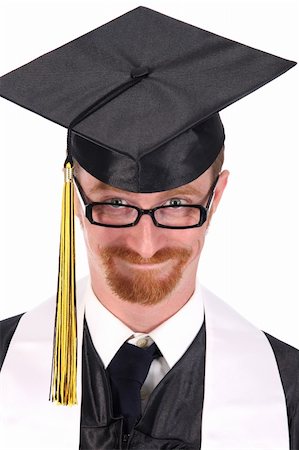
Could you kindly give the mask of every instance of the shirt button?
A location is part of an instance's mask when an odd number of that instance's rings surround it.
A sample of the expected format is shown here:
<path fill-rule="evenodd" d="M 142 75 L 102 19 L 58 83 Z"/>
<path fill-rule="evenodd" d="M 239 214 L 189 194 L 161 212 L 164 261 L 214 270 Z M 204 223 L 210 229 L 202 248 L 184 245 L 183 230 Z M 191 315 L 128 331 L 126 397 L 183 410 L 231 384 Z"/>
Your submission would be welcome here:
<path fill-rule="evenodd" d="M 141 397 L 141 401 L 142 399 L 143 401 L 147 399 L 148 398 L 148 394 L 147 390 L 143 389 L 141 389 L 140 393 Z"/>
<path fill-rule="evenodd" d="M 143 348 L 147 347 L 148 343 L 148 339 L 146 338 L 141 338 L 137 340 L 136 344 L 139 348 Z"/>

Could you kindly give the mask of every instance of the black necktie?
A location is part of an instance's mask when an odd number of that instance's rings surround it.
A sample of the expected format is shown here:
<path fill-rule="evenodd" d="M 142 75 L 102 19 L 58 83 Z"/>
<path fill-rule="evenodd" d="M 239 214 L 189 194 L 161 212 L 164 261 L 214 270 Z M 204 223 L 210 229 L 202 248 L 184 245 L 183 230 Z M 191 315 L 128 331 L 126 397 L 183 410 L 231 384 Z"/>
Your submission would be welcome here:
<path fill-rule="evenodd" d="M 135 423 L 141 417 L 141 401 L 140 390 L 146 378 L 153 360 L 162 355 L 155 343 L 146 349 L 138 347 L 132 344 L 124 343 L 120 348 L 110 363 L 107 369 L 110 378 L 113 401 L 113 411 L 115 416 L 124 416 L 124 433 L 129 434 Z"/>

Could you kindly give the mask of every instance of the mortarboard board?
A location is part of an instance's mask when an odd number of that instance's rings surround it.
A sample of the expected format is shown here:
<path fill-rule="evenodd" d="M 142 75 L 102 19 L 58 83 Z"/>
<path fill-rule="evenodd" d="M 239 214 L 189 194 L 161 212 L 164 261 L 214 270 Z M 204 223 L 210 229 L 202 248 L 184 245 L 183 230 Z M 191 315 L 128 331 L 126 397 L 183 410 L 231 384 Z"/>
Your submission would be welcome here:
<path fill-rule="evenodd" d="M 70 332 L 64 329 L 59 339 L 68 341 L 74 350 L 75 320 L 73 308 L 69 309 L 67 305 L 74 304 L 75 277 L 74 268 L 69 272 L 69 261 L 74 261 L 73 232 L 73 194 L 71 162 L 74 157 L 84 169 L 103 182 L 131 192 L 153 192 L 167 190 L 190 182 L 206 171 L 215 160 L 224 142 L 224 130 L 218 113 L 227 106 L 244 97 L 291 68 L 295 63 L 246 46 L 171 18 L 144 7 L 139 7 L 95 30 L 25 65 L 1 78 L 0 95 L 68 129 L 68 152 L 63 212 L 59 286 L 59 299 L 68 291 L 64 312 L 57 312 L 57 317 L 71 316 Z M 72 403 L 72 399 L 59 396 L 53 398 L 62 403 Z M 74 379 L 74 370 L 67 380 Z"/>
<path fill-rule="evenodd" d="M 44 117 L 69 129 L 68 150 L 88 172 L 103 182 L 125 190 L 136 192 L 153 192 L 167 190 L 194 180 L 212 164 L 223 144 L 224 132 L 218 113 L 222 109 L 252 92 L 291 68 L 295 63 L 246 46 L 171 18 L 144 7 L 139 7 L 104 25 L 6 75 L 1 78 L 0 95 Z"/>

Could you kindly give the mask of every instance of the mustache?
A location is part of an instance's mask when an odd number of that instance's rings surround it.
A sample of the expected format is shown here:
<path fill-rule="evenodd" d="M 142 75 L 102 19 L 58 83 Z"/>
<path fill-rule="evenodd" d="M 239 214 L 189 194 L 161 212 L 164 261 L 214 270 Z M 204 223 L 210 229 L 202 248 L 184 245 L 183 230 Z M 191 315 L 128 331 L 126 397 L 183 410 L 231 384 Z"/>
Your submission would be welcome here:
<path fill-rule="evenodd" d="M 112 260 L 113 257 L 116 257 L 122 260 L 130 263 L 142 265 L 145 264 L 156 264 L 165 262 L 171 259 L 187 260 L 191 254 L 191 250 L 183 248 L 175 247 L 165 247 L 157 251 L 152 257 L 148 258 L 144 258 L 139 254 L 133 250 L 118 246 L 112 247 L 104 248 L 101 253 L 103 258 L 108 262 Z"/>

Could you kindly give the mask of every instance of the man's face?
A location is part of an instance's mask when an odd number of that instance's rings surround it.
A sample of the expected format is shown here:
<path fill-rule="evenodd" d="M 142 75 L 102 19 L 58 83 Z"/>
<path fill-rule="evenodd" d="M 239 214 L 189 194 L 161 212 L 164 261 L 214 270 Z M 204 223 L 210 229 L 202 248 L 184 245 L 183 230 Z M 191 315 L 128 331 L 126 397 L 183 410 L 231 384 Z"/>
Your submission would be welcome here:
<path fill-rule="evenodd" d="M 79 202 L 77 192 L 76 213 L 80 220 L 84 233 L 91 276 L 92 280 L 97 280 L 97 284 L 107 287 L 122 300 L 137 304 L 154 305 L 169 297 L 183 283 L 194 283 L 199 257 L 202 250 L 209 221 L 219 202 L 227 181 L 228 172 L 224 171 L 220 176 L 215 191 L 215 195 L 208 219 L 202 227 L 186 229 L 167 229 L 156 227 L 149 215 L 142 216 L 138 224 L 128 228 L 108 228 L 92 224 L 86 219 L 84 209 Z M 124 204 L 134 205 L 144 209 L 150 209 L 157 206 L 169 205 L 173 199 L 179 199 L 185 204 L 199 204 L 206 205 L 214 181 L 209 170 L 192 182 L 178 188 L 168 191 L 147 194 L 133 193 L 111 187 L 100 182 L 80 167 L 77 177 L 88 201 L 93 202 L 108 202 L 116 199 Z"/>

